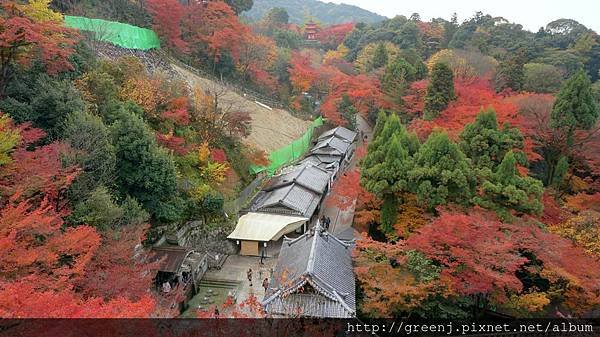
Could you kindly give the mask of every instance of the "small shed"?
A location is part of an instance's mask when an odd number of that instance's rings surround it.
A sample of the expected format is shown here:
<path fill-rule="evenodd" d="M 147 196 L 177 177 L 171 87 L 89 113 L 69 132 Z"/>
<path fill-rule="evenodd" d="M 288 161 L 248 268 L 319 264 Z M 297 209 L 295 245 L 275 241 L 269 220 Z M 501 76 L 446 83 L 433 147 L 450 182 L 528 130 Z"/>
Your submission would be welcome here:
<path fill-rule="evenodd" d="M 206 254 L 202 254 L 189 247 L 174 246 L 170 245 L 153 247 L 153 261 L 160 261 L 156 278 L 157 285 L 160 286 L 167 282 L 172 286 L 178 283 L 185 285 L 192 283 L 194 285 L 201 279 L 208 268 Z"/>
<path fill-rule="evenodd" d="M 244 215 L 239 219 L 235 229 L 228 237 L 228 239 L 236 240 L 240 246 L 240 255 L 258 256 L 261 255 L 261 245 L 265 248 L 269 242 L 278 240 L 284 235 L 292 232 L 306 225 L 308 219 L 304 217 L 262 213 L 255 213 L 251 212 Z"/>

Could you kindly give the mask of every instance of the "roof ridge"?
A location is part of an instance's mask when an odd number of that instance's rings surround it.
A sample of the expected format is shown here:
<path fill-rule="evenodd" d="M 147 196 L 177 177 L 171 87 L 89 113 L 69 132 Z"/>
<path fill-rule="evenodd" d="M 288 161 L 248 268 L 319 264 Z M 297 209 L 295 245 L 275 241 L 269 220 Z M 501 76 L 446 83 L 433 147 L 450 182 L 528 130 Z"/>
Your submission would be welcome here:
<path fill-rule="evenodd" d="M 313 241 L 311 245 L 310 252 L 307 264 L 307 268 L 306 272 L 313 277 L 314 271 L 315 254 L 317 239 L 317 237 L 320 237 L 319 233 L 317 233 L 318 228 L 312 228 L 311 231 L 313 231 Z"/>

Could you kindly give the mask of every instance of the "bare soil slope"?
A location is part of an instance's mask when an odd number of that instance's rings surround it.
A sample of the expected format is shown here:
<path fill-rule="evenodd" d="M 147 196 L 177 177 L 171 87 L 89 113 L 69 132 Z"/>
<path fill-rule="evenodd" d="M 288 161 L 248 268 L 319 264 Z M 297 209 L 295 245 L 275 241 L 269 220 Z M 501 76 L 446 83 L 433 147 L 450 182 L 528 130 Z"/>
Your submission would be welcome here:
<path fill-rule="evenodd" d="M 240 111 L 245 111 L 249 113 L 252 119 L 252 126 L 251 133 L 245 140 L 246 143 L 255 147 L 268 153 L 287 145 L 291 142 L 305 133 L 311 123 L 310 121 L 305 121 L 291 115 L 288 111 L 274 108 L 271 110 L 261 106 L 253 101 L 249 97 L 245 97 L 232 90 L 228 90 L 223 97 L 224 104 L 232 106 Z M 194 73 L 175 64 L 171 64 L 172 68 L 189 83 L 191 87 L 198 85 L 205 90 L 215 88 L 222 88 L 222 85 L 209 79 L 201 77 Z"/>

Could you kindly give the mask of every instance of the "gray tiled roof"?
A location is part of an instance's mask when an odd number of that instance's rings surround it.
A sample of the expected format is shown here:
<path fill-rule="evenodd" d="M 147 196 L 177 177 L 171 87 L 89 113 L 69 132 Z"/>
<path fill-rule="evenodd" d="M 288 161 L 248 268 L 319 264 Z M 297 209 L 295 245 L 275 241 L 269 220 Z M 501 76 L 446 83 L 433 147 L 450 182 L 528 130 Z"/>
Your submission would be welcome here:
<path fill-rule="evenodd" d="M 331 173 L 338 167 L 341 156 L 337 156 L 317 155 L 312 154 L 305 158 L 301 161 L 301 165 L 310 164 L 326 170 Z"/>
<path fill-rule="evenodd" d="M 253 201 L 251 208 L 252 211 L 278 214 L 297 215 L 311 218 L 320 202 L 322 195 L 297 184 L 291 184 L 268 191 L 261 191 Z"/>
<path fill-rule="evenodd" d="M 352 144 L 352 143 L 333 136 L 329 136 L 331 137 L 325 139 L 319 140 L 317 144 L 312 148 L 311 153 L 315 154 L 336 155 L 341 155 L 341 156 L 345 155 L 348 150 Z"/>
<path fill-rule="evenodd" d="M 344 127 L 340 126 L 339 126 L 335 128 L 327 131 L 320 135 L 318 139 L 320 141 L 324 139 L 331 137 L 329 136 L 334 136 L 341 139 L 346 140 L 350 142 L 354 142 L 356 140 L 357 134 L 357 133 Z"/>
<path fill-rule="evenodd" d="M 322 194 L 326 191 L 330 178 L 330 173 L 323 169 L 309 163 L 304 164 L 292 167 L 290 171 L 281 174 L 272 178 L 263 190 L 269 191 L 284 186 L 292 184 L 297 184 L 311 190 L 316 193 Z"/>
<path fill-rule="evenodd" d="M 302 316 L 346 318 L 355 316 L 356 309 L 355 296 L 355 283 L 351 255 L 353 244 L 338 239 L 320 228 L 316 228 L 295 239 L 284 239 L 275 271 L 266 297 L 263 303 L 266 311 L 274 315 L 283 315 L 298 314 Z"/>

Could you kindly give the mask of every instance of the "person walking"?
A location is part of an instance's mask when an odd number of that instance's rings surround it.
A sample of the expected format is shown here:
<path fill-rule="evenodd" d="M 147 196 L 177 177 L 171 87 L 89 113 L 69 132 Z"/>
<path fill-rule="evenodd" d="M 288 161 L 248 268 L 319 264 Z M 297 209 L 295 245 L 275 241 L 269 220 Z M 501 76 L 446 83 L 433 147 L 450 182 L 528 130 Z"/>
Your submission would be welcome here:
<path fill-rule="evenodd" d="M 269 283 L 268 278 L 265 278 L 262 283 L 262 285 L 265 290 L 265 294 L 266 294 L 268 289 Z"/>
<path fill-rule="evenodd" d="M 265 252 L 264 248 L 260 250 L 262 251 L 261 252 L 260 265 L 263 265 L 264 264 Z"/>
<path fill-rule="evenodd" d="M 252 270 L 250 267 L 247 272 L 247 276 L 249 281 L 250 287 L 254 286 L 252 284 Z"/>

